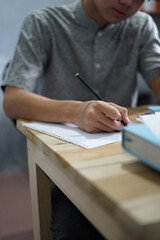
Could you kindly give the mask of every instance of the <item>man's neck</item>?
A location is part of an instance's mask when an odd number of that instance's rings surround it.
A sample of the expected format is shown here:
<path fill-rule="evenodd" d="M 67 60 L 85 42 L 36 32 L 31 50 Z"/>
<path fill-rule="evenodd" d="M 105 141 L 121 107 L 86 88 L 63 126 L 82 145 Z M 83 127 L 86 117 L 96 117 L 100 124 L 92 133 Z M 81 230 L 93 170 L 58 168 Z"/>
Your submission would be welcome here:
<path fill-rule="evenodd" d="M 95 5 L 93 1 L 94 0 L 82 0 L 82 6 L 87 15 L 94 20 L 99 24 L 100 28 L 103 28 L 109 24 L 110 23 L 107 23 L 105 19 L 99 14 L 98 10 Z"/>

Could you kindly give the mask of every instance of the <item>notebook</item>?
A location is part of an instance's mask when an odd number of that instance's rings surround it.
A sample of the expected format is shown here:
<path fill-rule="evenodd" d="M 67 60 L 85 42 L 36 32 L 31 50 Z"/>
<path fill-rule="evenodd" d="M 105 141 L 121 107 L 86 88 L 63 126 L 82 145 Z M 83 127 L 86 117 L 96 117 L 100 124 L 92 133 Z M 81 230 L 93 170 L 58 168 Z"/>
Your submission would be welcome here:
<path fill-rule="evenodd" d="M 139 116 L 142 123 L 143 124 L 137 124 L 133 126 L 126 127 L 126 128 L 122 130 L 122 145 L 125 150 L 134 155 L 140 160 L 144 163 L 153 168 L 159 171 L 160 171 L 160 112 L 156 111 L 155 111 L 155 107 L 153 108 L 152 106 L 152 113 L 154 109 L 155 114 L 151 114 L 141 115 Z M 158 110 L 157 106 L 156 110 Z"/>
<path fill-rule="evenodd" d="M 86 149 L 90 149 L 109 144 L 121 141 L 121 132 L 117 132 L 109 133 L 105 132 L 99 133 L 88 133 L 78 128 L 76 125 L 67 123 L 63 124 L 61 124 L 38 122 L 33 121 L 32 123 L 23 124 L 23 126 L 27 127 L 34 130 L 56 137 L 63 140 L 74 144 L 82 147 Z"/>

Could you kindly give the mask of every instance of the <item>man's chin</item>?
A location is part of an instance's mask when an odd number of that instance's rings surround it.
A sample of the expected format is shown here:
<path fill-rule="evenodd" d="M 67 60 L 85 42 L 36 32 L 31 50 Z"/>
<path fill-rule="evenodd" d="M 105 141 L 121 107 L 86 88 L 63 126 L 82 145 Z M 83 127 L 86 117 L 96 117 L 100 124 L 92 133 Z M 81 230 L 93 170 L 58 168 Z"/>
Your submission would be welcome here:
<path fill-rule="evenodd" d="M 109 22 L 109 24 L 117 24 L 127 19 L 125 18 L 121 19 L 115 19 Z"/>

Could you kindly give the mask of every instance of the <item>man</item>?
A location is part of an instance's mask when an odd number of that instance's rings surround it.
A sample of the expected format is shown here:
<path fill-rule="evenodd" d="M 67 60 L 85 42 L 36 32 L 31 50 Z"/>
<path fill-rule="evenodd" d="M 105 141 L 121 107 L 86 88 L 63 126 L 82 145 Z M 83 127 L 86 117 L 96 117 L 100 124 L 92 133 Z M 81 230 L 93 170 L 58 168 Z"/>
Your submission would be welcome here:
<path fill-rule="evenodd" d="M 140 0 L 76 0 L 75 2 L 66 6 L 45 9 L 33 12 L 25 19 L 14 56 L 7 75 L 1 87 L 5 88 L 4 106 L 4 110 L 8 116 L 13 119 L 19 118 L 42 121 L 53 122 L 68 122 L 76 124 L 82 129 L 89 132 L 111 131 L 120 130 L 123 126 L 120 120 L 129 123 L 126 107 L 132 106 L 135 99 L 137 81 L 137 72 L 141 73 L 147 83 L 153 90 L 160 102 L 160 45 L 157 29 L 151 17 L 144 13 L 138 12 L 144 1 Z M 56 240 L 65 239 L 104 239 L 99 234 L 62 194 L 54 185 L 53 187 L 54 196 L 53 201 L 53 229 Z M 93 96 L 74 76 L 77 72 L 81 73 L 95 89 L 102 95 L 106 102 L 96 100 Z"/>

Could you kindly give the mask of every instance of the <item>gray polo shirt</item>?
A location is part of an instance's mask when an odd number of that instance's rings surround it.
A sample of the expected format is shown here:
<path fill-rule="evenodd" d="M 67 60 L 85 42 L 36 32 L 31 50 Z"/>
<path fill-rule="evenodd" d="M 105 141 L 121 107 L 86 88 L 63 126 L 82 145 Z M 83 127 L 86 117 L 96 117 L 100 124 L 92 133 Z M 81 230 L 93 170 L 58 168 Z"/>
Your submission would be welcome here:
<path fill-rule="evenodd" d="M 93 20 L 87 16 L 82 7 L 80 0 L 77 0 L 73 3 L 65 6 L 47 8 L 32 12 L 24 21 L 13 59 L 10 68 L 2 86 L 7 85 L 25 89 L 28 91 L 35 91 L 41 95 L 56 99 L 81 100 L 87 100 L 96 99 L 82 83 L 73 76 L 78 72 L 93 86 L 106 101 L 110 101 L 125 106 L 130 106 L 137 84 L 137 72 L 141 73 L 148 84 L 160 74 L 160 43 L 156 26 L 151 17 L 145 13 L 139 12 L 129 19 L 117 24 L 111 24 L 101 30 L 98 24 Z"/>

